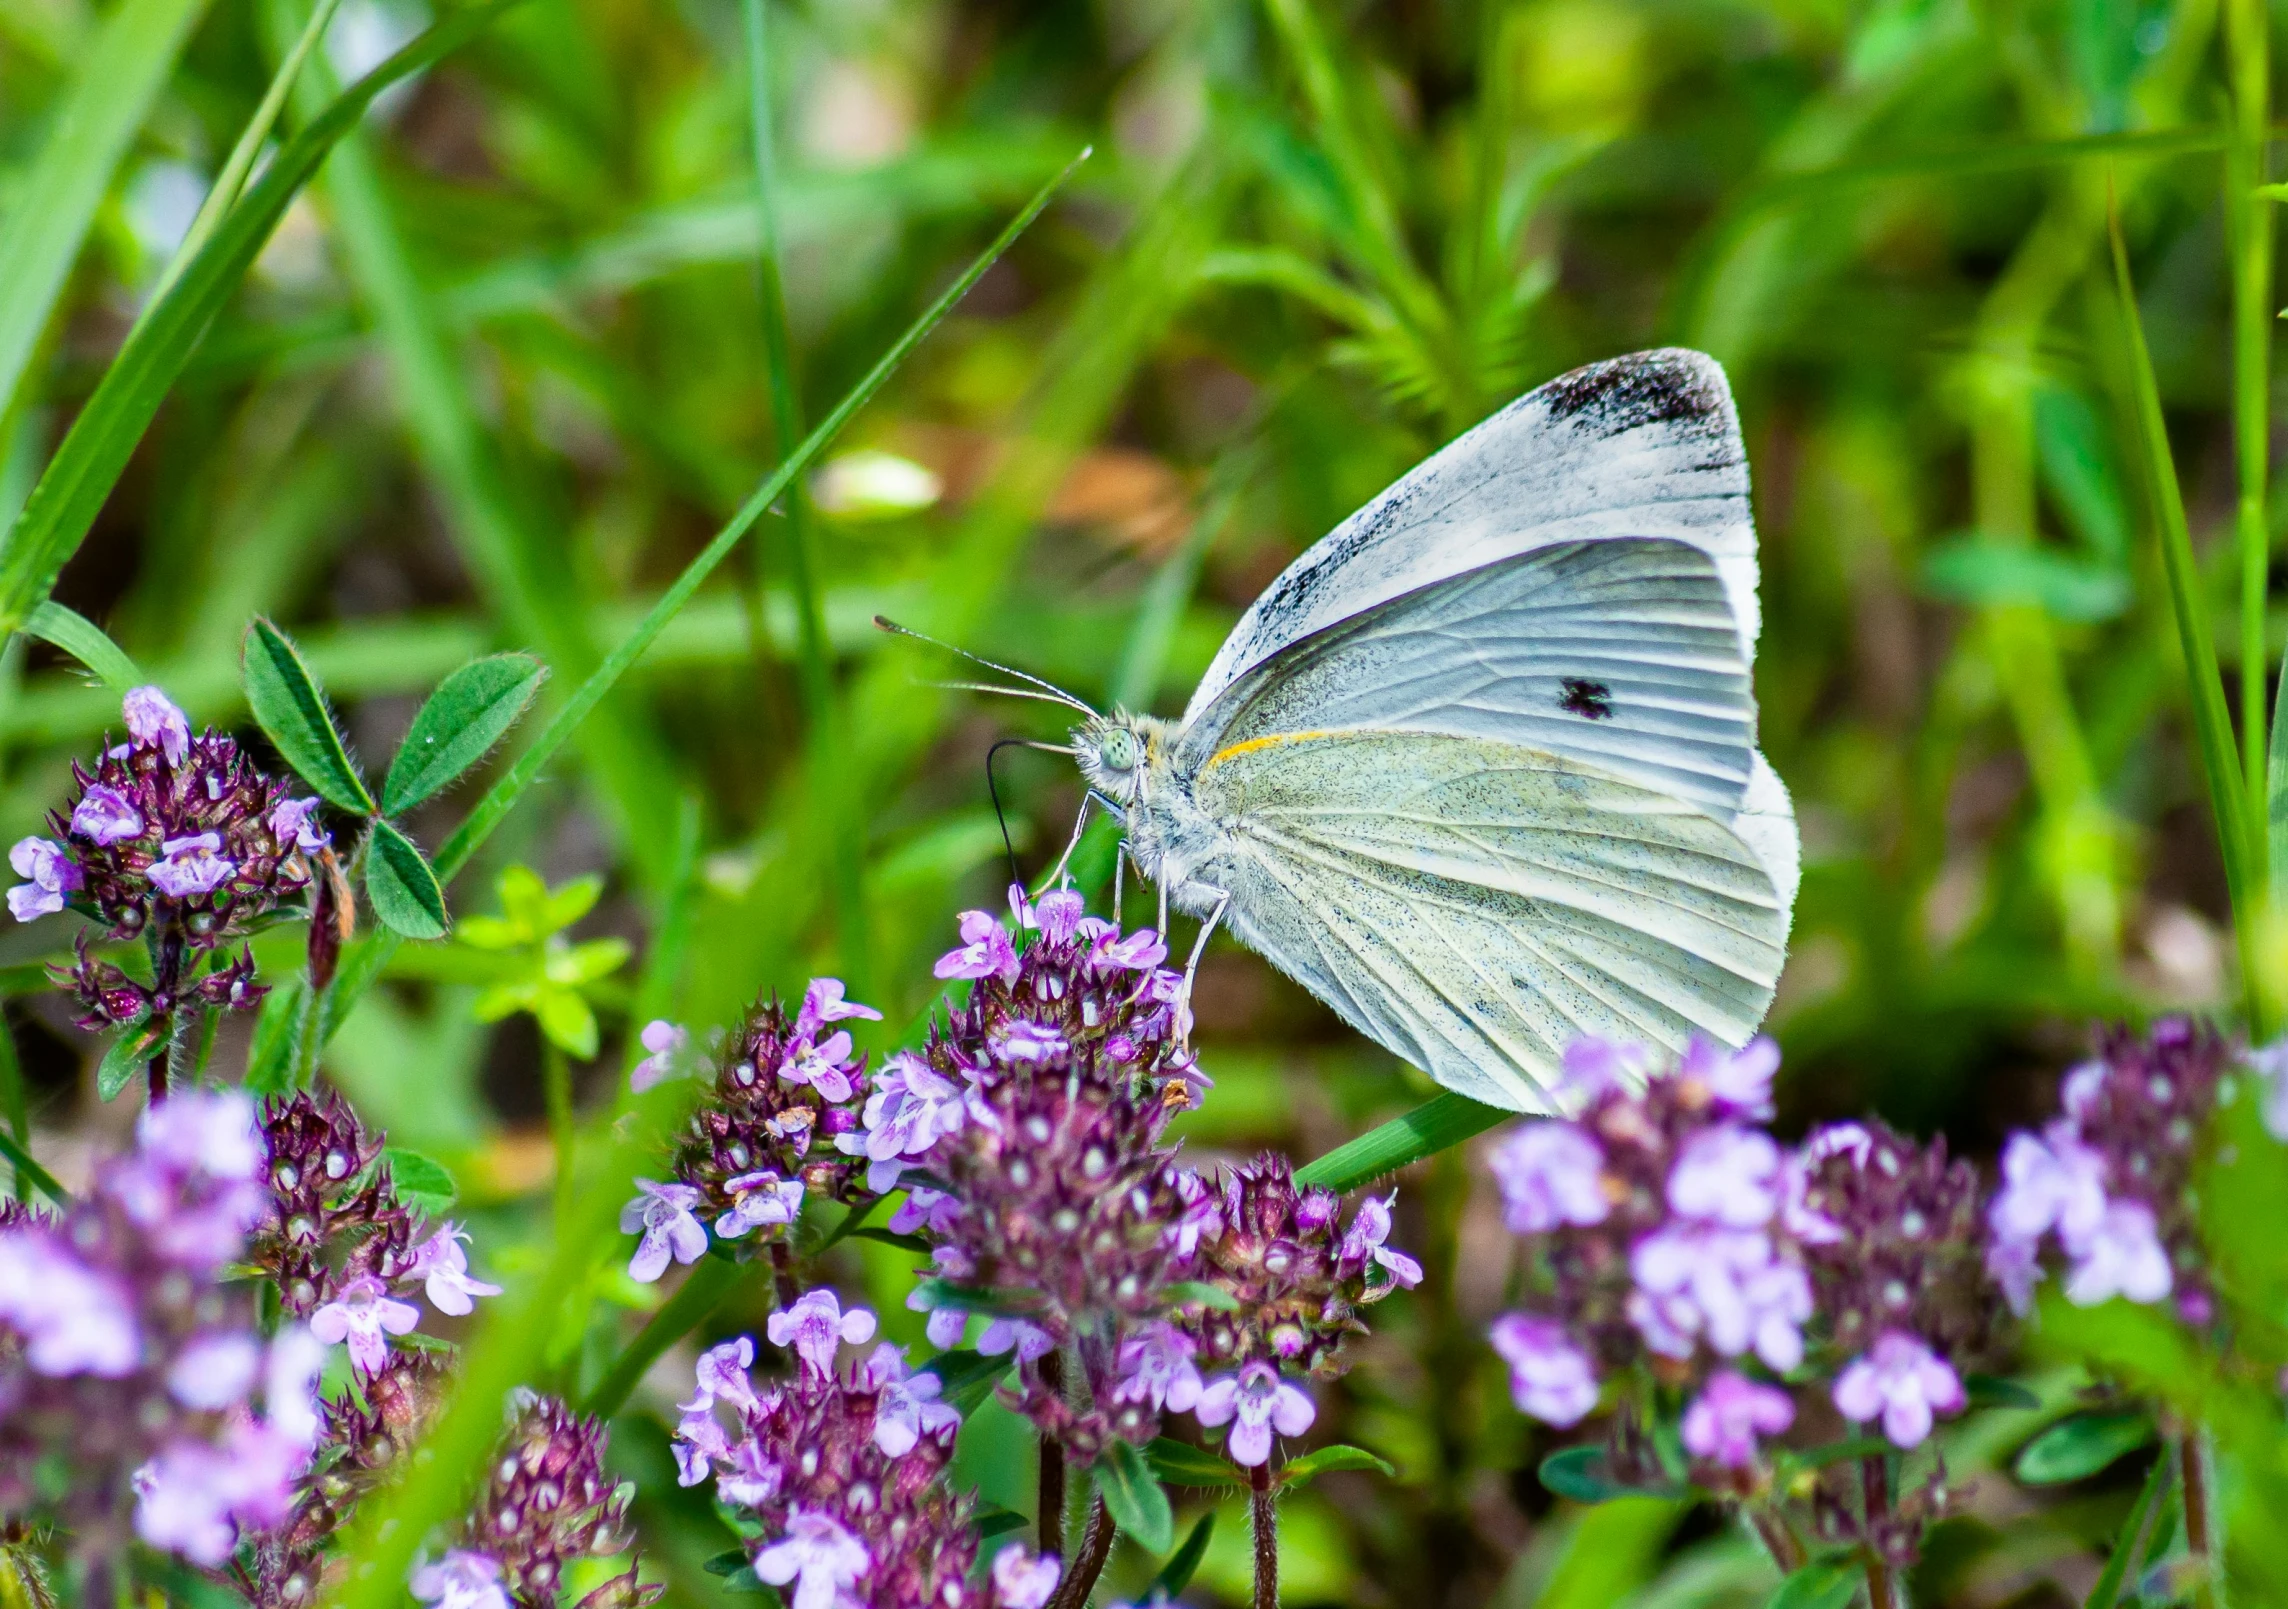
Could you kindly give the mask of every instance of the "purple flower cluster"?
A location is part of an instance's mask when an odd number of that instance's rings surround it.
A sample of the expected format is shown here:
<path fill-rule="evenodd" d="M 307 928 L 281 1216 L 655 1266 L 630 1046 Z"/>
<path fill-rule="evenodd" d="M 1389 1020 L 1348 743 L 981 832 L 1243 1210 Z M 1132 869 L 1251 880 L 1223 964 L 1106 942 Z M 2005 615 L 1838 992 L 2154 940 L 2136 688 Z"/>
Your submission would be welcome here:
<path fill-rule="evenodd" d="M 57 1513 L 76 1527 L 83 1550 L 115 1546 L 126 1514 L 143 1541 L 212 1569 L 228 1561 L 242 1536 L 285 1519 L 321 1427 L 315 1388 L 324 1348 L 303 1325 L 288 1323 L 265 1341 L 257 1330 L 249 1290 L 226 1282 L 264 1208 L 261 1146 L 250 1103 L 238 1095 L 191 1092 L 141 1114 L 133 1150 L 103 1166 L 90 1196 L 53 1220 L 17 1208 L 0 1221 L 0 1514 L 39 1517 L 46 1502 L 34 1472 L 43 1454 L 64 1455 L 74 1473 Z"/>
<path fill-rule="evenodd" d="M 2214 1301 L 2202 1275 L 2189 1184 L 2198 1143 L 2213 1109 L 2228 1050 L 2221 1037 L 2184 1019 L 2164 1019 L 2142 1040 L 2120 1027 L 2101 1034 L 2097 1057 L 2069 1071 L 2061 1085 L 2062 1114 L 2038 1133 L 2013 1133 L 2002 1155 L 2002 1185 L 1988 1209 L 1987 1266 L 2015 1309 L 2024 1313 L 2043 1274 L 2043 1250 L 2053 1242 L 2066 1261 L 2065 1295 L 2077 1305 L 2094 1305 L 2118 1295 L 2147 1304 L 2173 1295 L 2186 1321 L 2205 1325 L 2214 1314 Z"/>
<path fill-rule="evenodd" d="M 713 1090 L 695 1111 L 676 1151 L 671 1182 L 639 1181 L 640 1194 L 623 1209 L 621 1229 L 640 1237 L 628 1271 L 637 1281 L 654 1282 L 672 1262 L 690 1264 L 706 1251 L 710 1225 L 718 1240 L 760 1243 L 784 1234 L 799 1214 L 806 1192 L 848 1200 L 863 1170 L 846 1143 L 856 1132 L 872 1086 L 864 1063 L 842 1021 L 880 1018 L 878 1010 L 845 1000 L 844 984 L 834 978 L 812 979 L 792 1020 L 775 999 L 754 1009 L 719 1059 Z M 643 1031 L 648 1055 L 631 1076 L 639 1091 L 669 1076 L 688 1043 L 684 1029 L 657 1021 Z"/>
<path fill-rule="evenodd" d="M 1034 1557 L 1018 1543 L 1004 1547 L 982 1584 L 968 1579 L 979 1546 L 969 1497 L 956 1495 L 945 1478 L 960 1417 L 938 1399 L 937 1377 L 908 1371 L 902 1349 L 885 1343 L 849 1367 L 837 1368 L 839 1348 L 872 1338 L 875 1320 L 862 1309 L 845 1312 L 832 1291 L 819 1288 L 770 1316 L 767 1336 L 794 1355 L 792 1379 L 758 1382 L 750 1372 L 756 1348 L 749 1336 L 722 1343 L 701 1356 L 694 1399 L 683 1405 L 675 1445 L 683 1485 L 695 1485 L 713 1476 L 717 1497 L 751 1521 L 747 1550 L 757 1578 L 776 1587 L 794 1609 L 1044 1609 L 1058 1581 L 1057 1560 Z"/>
<path fill-rule="evenodd" d="M 49 818 L 53 837 L 26 837 L 11 848 L 10 864 L 26 881 L 8 891 L 10 911 L 21 922 L 74 906 L 108 929 L 111 939 L 150 937 L 156 977 L 147 985 L 83 954 L 65 978 L 80 1000 L 87 1028 L 169 1017 L 195 998 L 219 1007 L 244 1008 L 259 998 L 250 959 L 215 966 L 198 978 L 198 959 L 241 934 L 312 880 L 311 860 L 331 842 L 317 825 L 316 798 L 291 799 L 287 783 L 262 775 L 230 737 L 210 730 L 193 737 L 183 714 L 155 687 L 128 692 L 123 705 L 129 741 L 103 749 L 91 769 L 75 762 L 76 798 Z"/>
<path fill-rule="evenodd" d="M 520 1390 L 513 1400 L 510 1423 L 456 1541 L 443 1558 L 414 1572 L 414 1597 L 448 1609 L 554 1609 L 569 1564 L 583 1557 L 606 1557 L 625 1551 L 631 1542 L 625 1515 L 634 1487 L 613 1481 L 603 1467 L 607 1436 L 601 1422 L 575 1414 L 558 1399 Z M 629 1571 L 584 1595 L 576 1609 L 631 1609 L 655 1601 L 666 1588 L 638 1583 L 633 1562 Z"/>
<path fill-rule="evenodd" d="M 1756 1121 L 1768 1114 L 1777 1049 L 1763 1039 L 1734 1054 L 1696 1041 L 1673 1070 L 1652 1070 L 1649 1055 L 1588 1039 L 1566 1053 L 1564 1099 L 1580 1116 L 1528 1123 L 1513 1131 L 1492 1155 L 1509 1226 L 1541 1251 L 1539 1311 L 1505 1314 L 1492 1326 L 1491 1341 L 1511 1367 L 1513 1394 L 1523 1410 L 1554 1425 L 1572 1425 L 1596 1408 L 1604 1374 L 1642 1361 L 1674 1386 L 1751 1355 L 1776 1372 L 1802 1362 L 1813 1290 L 1802 1252 L 1799 1170 Z M 1691 1423 L 1687 1447 L 1696 1457 L 1736 1468 L 1753 1456 L 1753 1435 L 1786 1428 L 1771 1400 L 1745 1394 L 1746 1378 L 1731 1370 L 1732 1379 Z"/>

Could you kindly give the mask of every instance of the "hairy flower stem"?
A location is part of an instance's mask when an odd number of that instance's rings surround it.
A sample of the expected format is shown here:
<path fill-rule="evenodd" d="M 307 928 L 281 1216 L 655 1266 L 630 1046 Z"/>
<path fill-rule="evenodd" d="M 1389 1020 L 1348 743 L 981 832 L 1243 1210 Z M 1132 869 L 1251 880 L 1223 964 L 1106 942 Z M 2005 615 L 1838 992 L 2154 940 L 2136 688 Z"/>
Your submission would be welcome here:
<path fill-rule="evenodd" d="M 1048 1609 L 1083 1609 L 1107 1561 L 1117 1529 L 1101 1496 L 1093 1501 L 1080 1549 Z"/>
<path fill-rule="evenodd" d="M 1253 1609 L 1278 1609 L 1278 1553 L 1276 1503 L 1269 1465 L 1265 1462 L 1250 1469 L 1250 1508 L 1254 1547 L 1254 1582 Z"/>
<path fill-rule="evenodd" d="M 801 1288 L 794 1268 L 791 1248 L 781 1239 L 771 1242 L 770 1250 L 776 1305 L 782 1308 L 791 1308 L 801 1295 Z"/>
<path fill-rule="evenodd" d="M 542 1041 L 544 1091 L 555 1153 L 554 1212 L 559 1235 L 565 1231 L 574 1209 L 574 1155 L 576 1140 L 570 1067 L 564 1052 L 544 1035 Z"/>
<path fill-rule="evenodd" d="M 2215 1551 L 2211 1494 L 2206 1449 L 2201 1431 L 2194 1427 L 2183 1432 L 2178 1439 L 2177 1450 L 2181 1475 L 2184 1521 L 2188 1546 L 2200 1566 L 2193 1599 L 2198 1609 L 2220 1609 L 2222 1564 Z"/>
<path fill-rule="evenodd" d="M 1783 1576 L 1791 1574 L 1805 1563 L 1802 1547 L 1784 1516 L 1777 1508 L 1751 1504 L 1743 1507 L 1743 1512 Z"/>
<path fill-rule="evenodd" d="M 1044 1554 L 1063 1552 L 1067 1490 L 1066 1462 L 1062 1444 L 1053 1436 L 1044 1434 L 1039 1441 L 1037 1500 L 1038 1550 Z M 1064 1359 L 1061 1352 L 1051 1352 L 1040 1360 L 1040 1372 L 1045 1389 L 1052 1394 L 1061 1393 L 1064 1380 Z"/>
<path fill-rule="evenodd" d="M 172 1001 L 179 987 L 185 958 L 185 947 L 182 932 L 171 915 L 163 915 L 151 933 L 148 945 L 153 964 L 153 996 L 160 1001 Z M 169 1090 L 169 1065 L 175 1053 L 176 1025 L 171 1012 L 157 1020 L 160 1029 L 148 1066 L 148 1103 L 155 1106 L 164 1102 Z"/>
<path fill-rule="evenodd" d="M 1900 1609 L 1895 1578 L 1881 1548 L 1882 1520 L 1887 1517 L 1889 1508 L 1888 1471 L 1886 1456 L 1877 1455 L 1861 1459 L 1865 1531 L 1869 1539 L 1865 1548 L 1865 1568 L 1869 1589 L 1870 1609 Z"/>

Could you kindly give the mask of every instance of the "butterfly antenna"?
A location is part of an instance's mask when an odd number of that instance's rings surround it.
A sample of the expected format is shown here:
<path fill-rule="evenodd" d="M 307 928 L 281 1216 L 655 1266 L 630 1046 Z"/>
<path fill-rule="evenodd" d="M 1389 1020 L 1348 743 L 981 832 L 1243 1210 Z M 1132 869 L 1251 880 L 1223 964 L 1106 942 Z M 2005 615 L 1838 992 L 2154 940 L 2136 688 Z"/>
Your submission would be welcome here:
<path fill-rule="evenodd" d="M 911 629 L 877 614 L 873 622 L 879 629 L 937 647 L 998 673 L 1008 675 L 1041 690 L 1041 695 L 1018 695 L 1012 688 L 979 688 L 1018 696 L 1044 696 L 1094 717 L 1098 714 L 1091 706 L 1046 680 L 1014 668 L 994 662 L 951 644 Z"/>
<path fill-rule="evenodd" d="M 1029 688 L 1014 688 L 973 681 L 933 681 L 920 684 L 940 689 L 981 692 L 1051 703 L 1062 706 L 1084 708 L 1071 699 L 1061 695 L 1042 692 Z"/>
<path fill-rule="evenodd" d="M 1012 883 L 1019 883 L 1023 881 L 1013 847 L 1013 843 L 998 792 L 994 769 L 995 758 L 1002 749 L 1013 746 L 1027 746 L 1027 739 L 1005 738 L 995 741 L 988 749 L 985 767 L 989 795 L 1003 840 Z"/>

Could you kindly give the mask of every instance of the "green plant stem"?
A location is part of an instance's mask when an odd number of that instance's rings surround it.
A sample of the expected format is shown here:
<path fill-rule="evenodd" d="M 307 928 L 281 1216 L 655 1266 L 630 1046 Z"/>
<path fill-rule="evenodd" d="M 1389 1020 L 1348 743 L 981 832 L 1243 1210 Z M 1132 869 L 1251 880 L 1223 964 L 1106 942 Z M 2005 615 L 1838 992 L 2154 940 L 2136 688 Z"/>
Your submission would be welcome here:
<path fill-rule="evenodd" d="M 542 1068 L 544 1092 L 554 1150 L 555 1166 L 553 1185 L 554 1212 L 559 1235 L 570 1219 L 574 1197 L 574 1169 L 577 1139 L 570 1065 L 567 1054 L 543 1033 L 542 1040 Z"/>
<path fill-rule="evenodd" d="M 798 665 L 813 786 L 825 791 L 840 964 L 851 993 L 860 999 L 871 994 L 869 945 L 863 886 L 865 815 L 862 795 L 848 785 L 848 768 L 837 761 L 840 723 L 820 591 L 819 562 L 802 481 L 788 485 L 783 501 L 788 576 L 796 607 L 799 647 Z M 770 401 L 778 449 L 786 453 L 802 436 L 802 412 L 794 374 L 794 356 L 780 261 L 766 0 L 742 0 L 759 239 L 758 268 Z"/>
<path fill-rule="evenodd" d="M 2123 1585 L 2144 1548 L 2162 1494 L 2166 1489 L 2176 1461 L 2166 1451 L 2154 1459 L 2137 1499 L 2118 1536 L 2103 1571 L 2085 1603 L 2084 1609 L 2114 1609 Z"/>
<path fill-rule="evenodd" d="M 1869 1535 L 1879 1532 L 1879 1522 L 1888 1517 L 1890 1505 L 1888 1455 L 1878 1454 L 1860 1459 L 1864 1516 Z M 1896 1580 L 1878 1545 L 1870 1541 L 1863 1546 L 1864 1566 L 1869 1589 L 1870 1609 L 1899 1609 Z"/>
<path fill-rule="evenodd" d="M 2180 1475 L 2186 1543 L 2200 1569 L 2192 1598 L 2197 1609 L 2217 1609 L 2221 1602 L 2222 1557 L 2216 1545 L 2208 1455 L 2203 1432 L 2197 1426 L 2188 1428 L 2177 1438 L 2175 1450 Z"/>
<path fill-rule="evenodd" d="M 1276 1495 L 1267 1461 L 1250 1469 L 1249 1480 L 1254 1564 L 1252 1609 L 1278 1609 L 1278 1555 Z"/>
<path fill-rule="evenodd" d="M 616 1414 L 652 1363 L 707 1318 L 740 1283 L 751 1278 L 765 1266 L 759 1261 L 734 1262 L 710 1254 L 699 1259 L 673 1295 L 655 1312 L 582 1402 L 583 1412 L 606 1420 Z"/>
<path fill-rule="evenodd" d="M 1758 1502 L 1745 1505 L 1743 1512 L 1783 1577 L 1802 1567 L 1805 1561 L 1802 1547 L 1776 1502 L 1768 1506 Z"/>

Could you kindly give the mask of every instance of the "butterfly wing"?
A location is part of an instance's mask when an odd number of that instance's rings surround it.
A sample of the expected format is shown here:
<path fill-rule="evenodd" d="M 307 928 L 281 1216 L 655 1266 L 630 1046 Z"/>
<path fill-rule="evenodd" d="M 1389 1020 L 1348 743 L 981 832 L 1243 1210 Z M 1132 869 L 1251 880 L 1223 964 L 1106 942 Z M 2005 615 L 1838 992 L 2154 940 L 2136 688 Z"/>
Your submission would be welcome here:
<path fill-rule="evenodd" d="M 1198 687 L 1185 718 L 1197 720 L 1238 678 L 1306 635 L 1433 583 L 1537 548 L 1609 536 L 1666 538 L 1701 549 L 1714 561 L 1735 622 L 1743 660 L 1752 660 L 1759 619 L 1746 457 L 1722 368 L 1701 353 L 1666 348 L 1580 368 L 1532 391 L 1426 460 L 1296 560 L 1243 615 Z"/>
<path fill-rule="evenodd" d="M 1223 850 L 1198 875 L 1231 893 L 1226 919 L 1240 938 L 1313 991 L 1361 1031 L 1454 1090 L 1506 1108 L 1543 1112 L 1564 1045 L 1584 1033 L 1679 1046 L 1694 1032 L 1739 1045 L 1768 1010 L 1784 954 L 1788 915 L 1761 858 L 1736 833 L 1681 799 L 1519 744 L 1432 734 L 1354 730 L 1265 735 L 1219 750 L 1193 778 L 1194 799 L 1222 829 Z"/>

